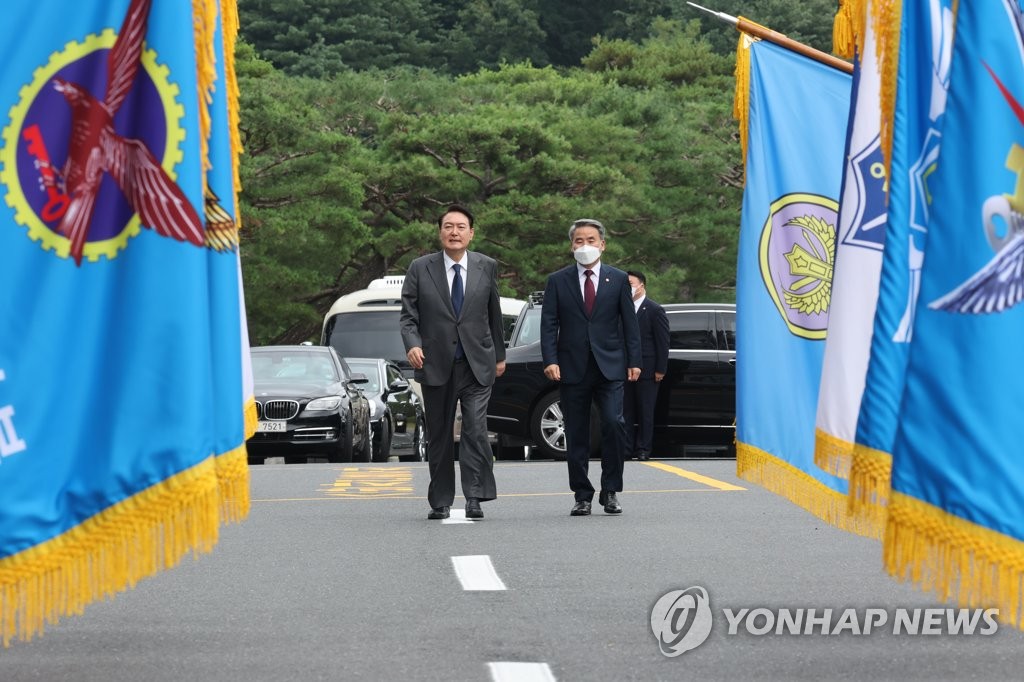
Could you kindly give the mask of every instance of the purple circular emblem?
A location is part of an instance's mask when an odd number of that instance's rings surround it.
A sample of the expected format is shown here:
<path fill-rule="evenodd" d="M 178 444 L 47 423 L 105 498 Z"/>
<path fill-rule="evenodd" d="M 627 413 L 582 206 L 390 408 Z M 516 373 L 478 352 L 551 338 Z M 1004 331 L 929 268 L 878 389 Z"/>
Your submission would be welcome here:
<path fill-rule="evenodd" d="M 52 78 L 38 93 L 27 109 L 17 149 L 17 172 L 22 191 L 31 209 L 50 230 L 56 231 L 66 210 L 68 198 L 43 186 L 43 174 L 47 173 L 45 161 L 59 174 L 63 171 L 67 158 L 72 122 L 71 109 L 63 95 L 55 89 Z M 114 129 L 123 138 L 140 140 L 159 160 L 163 157 L 167 138 L 165 111 L 157 86 L 144 68 L 140 68 L 129 93 L 114 115 Z M 115 181 L 108 173 L 103 173 L 89 232 L 88 242 L 110 239 L 120 234 L 135 214 Z M 109 49 L 97 49 L 64 66 L 54 76 L 87 89 L 97 100 L 102 101 L 106 92 Z"/>
<path fill-rule="evenodd" d="M 827 323 L 833 273 L 838 205 L 834 200 L 812 194 L 789 194 L 773 202 L 770 214 L 761 236 L 760 255 L 762 277 L 779 310 L 793 333 L 810 338 L 824 338 Z"/>

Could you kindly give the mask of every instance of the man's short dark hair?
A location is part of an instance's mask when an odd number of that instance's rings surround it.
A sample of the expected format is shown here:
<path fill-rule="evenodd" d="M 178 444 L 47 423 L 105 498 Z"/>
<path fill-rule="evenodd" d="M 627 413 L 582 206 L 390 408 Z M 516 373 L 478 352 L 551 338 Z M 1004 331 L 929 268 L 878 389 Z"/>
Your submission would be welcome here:
<path fill-rule="evenodd" d="M 458 212 L 464 214 L 468 219 L 470 228 L 473 229 L 474 216 L 466 207 L 459 204 L 450 204 L 438 218 L 437 221 L 439 229 L 442 227 L 442 223 L 445 215 L 452 212 Z"/>
<path fill-rule="evenodd" d="M 627 271 L 627 275 L 634 277 L 638 279 L 642 285 L 646 286 L 646 278 L 644 274 L 638 271 L 630 270 L 632 271 Z"/>

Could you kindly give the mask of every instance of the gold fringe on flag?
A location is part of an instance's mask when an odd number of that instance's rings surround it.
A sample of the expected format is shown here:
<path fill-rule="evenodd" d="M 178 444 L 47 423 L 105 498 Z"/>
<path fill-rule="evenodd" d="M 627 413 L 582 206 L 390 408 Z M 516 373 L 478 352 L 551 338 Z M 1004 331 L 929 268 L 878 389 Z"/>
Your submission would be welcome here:
<path fill-rule="evenodd" d="M 833 30 L 833 54 L 848 59 L 853 59 L 857 53 L 858 45 L 863 46 L 863 37 L 858 42 L 858 37 L 863 35 L 863 31 L 866 18 L 866 0 L 840 0 L 839 7 L 834 19 Z"/>
<path fill-rule="evenodd" d="M 193 0 L 193 20 L 199 102 L 199 116 L 201 157 L 204 181 L 203 185 L 204 195 L 206 191 L 206 173 L 211 167 L 209 156 L 209 140 L 211 132 L 211 120 L 209 108 L 213 100 L 213 92 L 217 78 L 214 36 L 217 24 L 218 8 L 216 0 Z"/>
<path fill-rule="evenodd" d="M 735 73 L 735 83 L 733 116 L 738 122 L 741 153 L 745 179 L 749 125 L 750 69 L 750 46 L 754 40 L 750 35 L 740 32 L 738 40 Z"/>
<path fill-rule="evenodd" d="M 239 29 L 239 21 L 236 0 L 221 0 L 222 28 L 224 39 L 224 50 L 226 89 L 228 108 L 228 123 L 233 157 L 235 197 L 235 214 L 237 227 L 241 228 L 241 216 L 236 195 L 243 190 L 240 181 L 239 156 L 245 152 L 241 142 L 239 121 L 240 111 L 239 99 L 240 95 L 235 66 L 235 51 Z"/>
<path fill-rule="evenodd" d="M 816 428 L 815 433 L 815 450 L 814 457 L 815 465 L 824 471 L 843 479 L 849 479 L 854 444 L 843 439 Z"/>
<path fill-rule="evenodd" d="M 6 648 L 14 638 L 28 641 L 64 616 L 82 613 L 87 604 L 133 587 L 142 579 L 174 566 L 189 552 L 209 553 L 216 543 L 222 514 L 240 518 L 248 511 L 248 485 L 242 485 L 240 471 L 229 472 L 222 484 L 217 473 L 222 463 L 211 457 L 107 509 L 51 540 L 0 560 L 0 639 Z M 226 455 L 224 468 L 235 468 L 239 450 Z M 221 485 L 231 490 L 231 497 L 222 499 L 219 489 Z"/>
<path fill-rule="evenodd" d="M 236 191 L 233 199 L 236 230 L 241 225 L 237 194 L 241 189 L 238 158 L 243 152 L 239 129 L 239 92 L 235 67 L 234 54 L 239 28 L 236 0 L 192 0 L 195 45 L 197 58 L 197 82 L 200 104 L 199 110 L 202 165 L 204 176 L 204 194 L 207 193 L 205 174 L 211 167 L 209 156 L 209 140 L 211 133 L 211 122 L 209 110 L 217 80 L 216 57 L 214 38 L 219 15 L 222 29 L 225 83 L 224 84 L 228 108 L 228 123 L 232 154 L 233 180 Z"/>
<path fill-rule="evenodd" d="M 954 600 L 963 608 L 999 608 L 999 621 L 1024 630 L 1024 610 L 1021 602 L 1024 577 L 1024 542 L 961 518 L 916 498 L 893 491 L 889 500 L 888 517 L 883 548 L 883 560 L 886 570 L 897 579 L 911 581 L 924 590 L 932 592 L 943 602 Z"/>
<path fill-rule="evenodd" d="M 900 42 L 902 6 L 902 0 L 871 0 L 869 7 L 876 43 L 876 51 L 880 80 L 880 143 L 886 174 L 889 178 L 891 162 L 894 110 L 896 97 Z"/>
<path fill-rule="evenodd" d="M 849 495 L 850 513 L 877 529 L 880 537 L 885 526 L 891 481 L 892 458 L 890 454 L 859 444 L 855 444 L 849 474 Z"/>
<path fill-rule="evenodd" d="M 251 504 L 250 495 L 250 473 L 246 446 L 244 444 L 215 458 L 222 524 L 242 522 L 248 516 Z M 255 432 L 255 425 L 249 432 L 250 410 L 247 404 L 245 417 L 246 439 Z M 251 405 L 251 418 L 255 423 L 255 400 L 251 399 L 247 402 Z"/>
<path fill-rule="evenodd" d="M 255 397 L 248 397 L 244 407 L 244 417 L 245 439 L 247 440 L 255 434 L 258 427 L 258 420 Z"/>
<path fill-rule="evenodd" d="M 830 488 L 802 470 L 750 444 L 737 442 L 737 475 L 743 479 L 759 485 L 774 493 L 783 497 L 833 526 L 862 536 L 873 536 L 874 528 L 849 514 L 847 496 Z"/>

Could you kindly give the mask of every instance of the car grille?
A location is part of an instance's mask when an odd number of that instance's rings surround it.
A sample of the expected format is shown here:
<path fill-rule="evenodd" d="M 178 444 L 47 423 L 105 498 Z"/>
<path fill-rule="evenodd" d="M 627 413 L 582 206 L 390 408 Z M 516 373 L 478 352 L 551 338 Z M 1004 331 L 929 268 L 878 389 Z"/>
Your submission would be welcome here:
<path fill-rule="evenodd" d="M 258 402 L 258 415 L 259 419 L 285 420 L 293 418 L 298 414 L 299 408 L 299 402 L 291 400 L 270 400 L 260 405 Z"/>

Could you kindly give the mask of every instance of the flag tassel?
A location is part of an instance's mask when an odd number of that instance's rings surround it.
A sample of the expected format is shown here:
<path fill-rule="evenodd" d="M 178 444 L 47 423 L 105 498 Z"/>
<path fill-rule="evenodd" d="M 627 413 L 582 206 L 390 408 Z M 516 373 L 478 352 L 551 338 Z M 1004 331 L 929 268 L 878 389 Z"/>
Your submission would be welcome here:
<path fill-rule="evenodd" d="M 1009 536 L 970 522 L 910 496 L 893 491 L 889 504 L 883 551 L 883 562 L 889 574 L 900 580 L 909 580 L 924 590 L 934 592 L 942 602 L 954 601 L 963 608 L 999 608 L 999 622 L 1024 630 L 1024 610 L 1021 603 L 1024 574 L 1024 543 Z"/>
<path fill-rule="evenodd" d="M 875 536 L 876 529 L 860 519 L 849 514 L 847 496 L 840 492 L 833 490 L 802 470 L 750 444 L 737 442 L 737 476 L 758 485 L 790 501 L 833 526 L 863 536 Z"/>
<path fill-rule="evenodd" d="M 0 560 L 0 640 L 5 648 L 15 639 L 29 641 L 65 616 L 81 614 L 87 604 L 133 587 L 141 580 L 178 564 L 187 553 L 209 553 L 216 544 L 221 522 L 242 520 L 248 513 L 250 503 L 246 452 L 244 445 L 218 457 L 210 458 L 111 507 L 52 540 Z"/>

